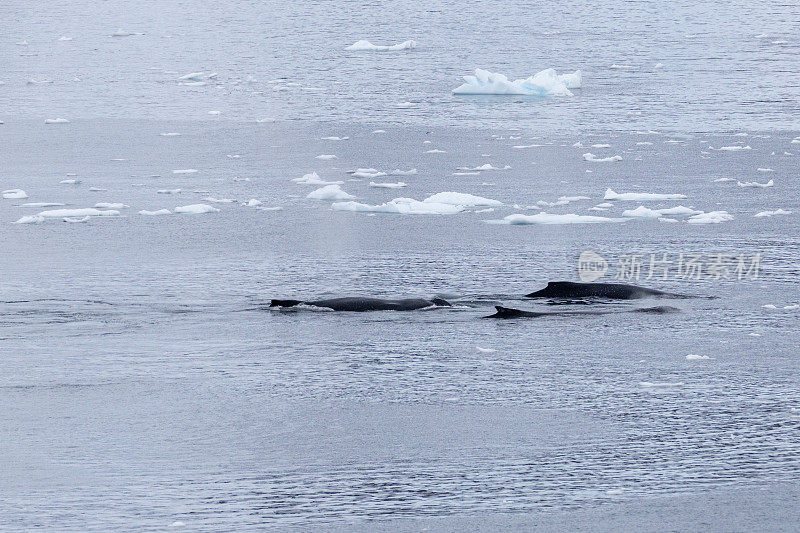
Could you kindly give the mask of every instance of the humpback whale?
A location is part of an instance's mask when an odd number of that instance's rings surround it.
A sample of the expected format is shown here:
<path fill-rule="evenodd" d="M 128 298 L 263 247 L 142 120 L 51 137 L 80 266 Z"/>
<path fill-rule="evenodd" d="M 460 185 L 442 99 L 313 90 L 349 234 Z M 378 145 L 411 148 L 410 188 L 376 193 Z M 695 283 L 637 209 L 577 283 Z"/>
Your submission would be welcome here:
<path fill-rule="evenodd" d="M 451 303 L 439 298 L 428 299 L 420 298 L 394 299 L 385 299 L 365 297 L 345 297 L 307 301 L 295 300 L 285 300 L 275 299 L 271 300 L 270 307 L 277 307 L 290 308 L 301 304 L 340 311 L 360 312 L 389 310 L 396 311 L 411 311 L 435 306 L 450 307 Z"/>
<path fill-rule="evenodd" d="M 676 298 L 686 298 L 687 296 L 627 284 L 605 283 L 583 283 L 562 281 L 549 282 L 545 288 L 526 295 L 527 298 L 588 298 L 592 297 L 614 299 L 633 299 L 649 297 Z"/>
<path fill-rule="evenodd" d="M 659 306 L 635 309 L 628 311 L 576 311 L 554 312 L 539 312 L 522 310 L 500 306 L 495 306 L 496 310 L 495 314 L 482 317 L 486 318 L 510 319 L 519 318 L 533 318 L 553 316 L 595 315 L 601 315 L 614 314 L 622 312 L 632 312 L 652 314 L 663 314 L 679 312 L 679 309 L 671 306 Z"/>

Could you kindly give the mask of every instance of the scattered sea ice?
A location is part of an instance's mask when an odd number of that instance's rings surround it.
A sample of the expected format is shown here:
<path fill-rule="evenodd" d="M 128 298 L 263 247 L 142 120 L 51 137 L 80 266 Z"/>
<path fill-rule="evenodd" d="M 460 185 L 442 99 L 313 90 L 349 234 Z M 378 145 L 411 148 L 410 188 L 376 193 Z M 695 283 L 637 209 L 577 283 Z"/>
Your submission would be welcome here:
<path fill-rule="evenodd" d="M 176 189 L 160 189 L 155 192 L 158 194 L 176 194 L 180 193 L 182 189 L 178 188 Z"/>
<path fill-rule="evenodd" d="M 209 196 L 202 199 L 211 203 L 231 203 L 235 202 L 235 200 L 226 198 L 218 198 Z"/>
<path fill-rule="evenodd" d="M 712 211 L 710 212 L 697 214 L 690 217 L 687 222 L 691 224 L 714 224 L 729 221 L 735 218 L 726 211 Z"/>
<path fill-rule="evenodd" d="M 325 137 L 322 137 L 322 140 L 338 141 L 342 141 L 347 140 L 350 138 L 347 136 L 342 137 L 334 136 L 329 136 Z"/>
<path fill-rule="evenodd" d="M 345 50 L 352 51 L 395 51 L 411 49 L 415 48 L 417 46 L 417 42 L 413 40 L 409 40 L 393 45 L 375 45 L 367 40 L 360 40 L 345 48 Z"/>
<path fill-rule="evenodd" d="M 190 169 L 177 169 L 172 171 L 173 174 L 193 174 L 198 172 L 198 170 L 189 168 Z"/>
<path fill-rule="evenodd" d="M 310 172 L 312 173 L 306 174 L 299 178 L 291 178 L 293 182 L 301 184 L 316 185 L 339 185 L 345 183 L 342 181 L 326 181 L 321 179 L 316 172 Z"/>
<path fill-rule="evenodd" d="M 777 215 L 788 215 L 793 212 L 781 209 L 769 211 L 763 211 L 758 213 L 753 216 L 755 217 L 769 217 Z"/>
<path fill-rule="evenodd" d="M 391 173 L 392 175 L 405 176 L 410 175 L 414 175 L 418 174 L 418 172 L 416 168 L 411 168 L 413 169 L 406 170 L 398 169 L 394 169 Z"/>
<path fill-rule="evenodd" d="M 686 361 L 687 360 L 691 360 L 689 361 L 696 360 L 708 360 L 712 358 L 710 356 L 704 355 L 693 354 L 689 354 L 685 356 Z"/>
<path fill-rule="evenodd" d="M 382 182 L 370 182 L 369 185 L 370 187 L 395 189 L 402 188 L 407 186 L 407 184 L 403 182 L 392 183 Z"/>
<path fill-rule="evenodd" d="M 774 181 L 770 179 L 767 183 L 751 182 L 745 182 L 737 181 L 737 185 L 740 187 L 761 188 L 765 188 L 774 186 Z"/>
<path fill-rule="evenodd" d="M 96 203 L 94 207 L 100 209 L 117 209 L 128 208 L 129 206 L 125 204 L 121 203 L 115 203 L 99 202 L 101 203 Z"/>
<path fill-rule="evenodd" d="M 161 209 L 152 211 L 148 210 L 141 210 L 138 212 L 140 215 L 155 216 L 163 215 L 167 215 L 171 214 L 171 211 L 167 209 Z"/>
<path fill-rule="evenodd" d="M 500 220 L 491 220 L 486 222 L 496 224 L 523 225 L 539 224 L 550 225 L 597 223 L 608 223 L 623 222 L 627 219 L 621 218 L 611 218 L 592 216 L 573 214 L 551 214 L 543 212 L 532 215 L 516 214 L 509 215 Z"/>
<path fill-rule="evenodd" d="M 422 201 L 426 203 L 437 203 L 461 206 L 469 207 L 476 206 L 497 206 L 502 205 L 502 202 L 495 200 L 469 194 L 454 192 L 441 192 L 428 197 Z"/>
<path fill-rule="evenodd" d="M 29 203 L 23 203 L 18 207 L 34 207 L 38 208 L 45 207 L 51 207 L 64 206 L 64 203 L 50 202 L 33 202 Z"/>
<path fill-rule="evenodd" d="M 330 160 L 337 159 L 337 156 L 332 154 L 323 154 L 316 156 L 315 159 L 324 160 Z"/>
<path fill-rule="evenodd" d="M 622 161 L 622 157 L 618 155 L 600 158 L 591 153 L 584 153 L 583 157 L 585 161 L 596 162 L 607 162 Z"/>
<path fill-rule="evenodd" d="M 479 352 L 484 353 L 493 353 L 497 351 L 496 349 L 489 348 L 485 348 L 476 346 L 476 350 Z"/>
<path fill-rule="evenodd" d="M 244 205 L 248 207 L 254 207 L 262 205 L 263 202 L 260 201 L 254 198 L 252 199 L 251 199 L 247 202 Z"/>
<path fill-rule="evenodd" d="M 570 89 L 580 88 L 582 81 L 581 72 L 577 70 L 573 73 L 560 75 L 553 69 L 546 69 L 528 78 L 511 81 L 504 75 L 477 68 L 474 75 L 464 76 L 465 83 L 454 89 L 452 94 L 530 95 L 544 96 L 549 95 L 572 96 Z"/>
<path fill-rule="evenodd" d="M 723 151 L 736 151 L 751 150 L 752 148 L 748 145 L 746 146 L 735 145 L 731 146 L 724 146 L 719 148 L 718 150 Z"/>
<path fill-rule="evenodd" d="M 45 119 L 44 123 L 47 124 L 58 124 L 69 123 L 69 120 L 62 118 L 57 118 L 53 119 Z"/>
<path fill-rule="evenodd" d="M 605 191 L 604 200 L 636 201 L 653 201 L 675 199 L 685 199 L 687 196 L 680 194 L 670 194 L 648 193 L 637 193 L 631 192 L 621 193 L 617 193 L 609 188 Z"/>
<path fill-rule="evenodd" d="M 371 179 L 387 175 L 385 173 L 373 168 L 359 168 L 352 172 L 352 175 L 357 178 Z"/>
<path fill-rule="evenodd" d="M 422 202 L 408 198 L 397 198 L 388 202 L 377 205 L 371 205 L 355 202 L 339 202 L 332 204 L 332 210 L 377 213 L 387 213 L 413 215 L 447 215 L 459 213 L 464 210 L 464 206 L 440 203 L 428 202 Z"/>
<path fill-rule="evenodd" d="M 74 179 L 64 179 L 66 180 L 62 180 L 58 183 L 63 184 L 73 185 L 81 183 L 80 180 Z"/>

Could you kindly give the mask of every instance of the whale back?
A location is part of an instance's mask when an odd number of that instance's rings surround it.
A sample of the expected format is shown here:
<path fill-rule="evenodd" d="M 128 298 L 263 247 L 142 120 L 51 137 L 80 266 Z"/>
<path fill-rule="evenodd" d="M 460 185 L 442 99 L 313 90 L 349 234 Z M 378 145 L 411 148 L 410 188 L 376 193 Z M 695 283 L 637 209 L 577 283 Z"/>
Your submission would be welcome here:
<path fill-rule="evenodd" d="M 541 297 L 550 298 L 589 298 L 594 297 L 614 299 L 631 299 L 649 296 L 665 295 L 666 293 L 657 290 L 625 284 L 605 283 L 583 283 L 564 281 L 549 282 L 545 288 L 526 295 L 526 297 L 533 298 Z"/>

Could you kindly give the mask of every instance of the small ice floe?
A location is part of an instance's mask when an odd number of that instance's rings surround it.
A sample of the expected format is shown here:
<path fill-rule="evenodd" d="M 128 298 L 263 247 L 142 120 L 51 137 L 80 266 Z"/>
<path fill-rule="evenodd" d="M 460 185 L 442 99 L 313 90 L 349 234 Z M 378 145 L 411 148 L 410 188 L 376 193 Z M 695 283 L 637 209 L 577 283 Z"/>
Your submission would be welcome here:
<path fill-rule="evenodd" d="M 316 185 L 340 185 L 344 183 L 343 181 L 326 181 L 321 179 L 315 171 L 310 173 L 306 174 L 299 178 L 291 178 L 293 182 L 301 184 Z"/>
<path fill-rule="evenodd" d="M 176 79 L 179 81 L 199 81 L 203 80 L 205 76 L 205 72 L 192 72 L 181 76 Z"/>
<path fill-rule="evenodd" d="M 529 95 L 542 96 L 548 95 L 569 96 L 574 94 L 569 90 L 581 88 L 582 78 L 580 70 L 573 73 L 560 75 L 553 69 L 546 69 L 528 78 L 511 81 L 504 75 L 477 68 L 474 75 L 464 76 L 465 83 L 454 89 L 453 94 Z"/>
<path fill-rule="evenodd" d="M 583 154 L 584 161 L 597 162 L 609 162 L 622 161 L 622 157 L 618 155 L 611 156 L 607 157 L 598 157 L 591 153 L 587 153 Z"/>
<path fill-rule="evenodd" d="M 75 179 L 65 179 L 58 182 L 61 184 L 73 185 L 82 183 L 80 182 L 82 181 Z"/>
<path fill-rule="evenodd" d="M 94 207 L 100 209 L 119 209 L 128 208 L 129 206 L 125 204 L 119 203 L 99 202 L 101 203 L 96 203 Z"/>
<path fill-rule="evenodd" d="M 386 133 L 386 131 L 382 129 L 378 129 L 371 132 L 374 134 L 382 134 Z"/>
<path fill-rule="evenodd" d="M 545 145 L 539 144 L 530 144 L 528 145 L 515 145 L 511 147 L 514 149 L 525 149 L 538 147 L 542 147 Z"/>
<path fill-rule="evenodd" d="M 323 154 L 316 156 L 315 159 L 324 160 L 330 160 L 337 159 L 339 158 L 335 155 L 331 154 Z"/>
<path fill-rule="evenodd" d="M 385 188 L 396 189 L 406 187 L 407 185 L 406 183 L 402 182 L 393 183 L 389 182 L 370 182 L 369 185 L 370 187 L 381 188 Z"/>
<path fill-rule="evenodd" d="M 690 354 L 685 355 L 685 359 L 689 361 L 702 360 L 708 360 L 712 358 L 706 355 Z"/>
<path fill-rule="evenodd" d="M 271 117 L 267 117 L 265 118 L 261 118 L 256 120 L 257 123 L 271 123 L 276 121 L 276 119 Z"/>
<path fill-rule="evenodd" d="M 488 220 L 487 223 L 496 224 L 521 225 L 532 225 L 536 224 L 551 225 L 576 224 L 611 223 L 622 222 L 627 220 L 624 218 L 611 218 L 585 215 L 571 214 L 553 214 L 543 212 L 532 215 L 516 214 L 509 215 L 500 220 Z"/>
<path fill-rule="evenodd" d="M 217 110 L 212 110 L 208 111 L 208 114 L 214 116 L 219 116 L 221 113 L 221 111 Z"/>
<path fill-rule="evenodd" d="M 184 527 L 186 524 L 185 522 L 181 521 L 175 521 L 170 524 L 170 527 L 176 528 L 180 527 Z"/>
<path fill-rule="evenodd" d="M 762 308 L 769 309 L 777 309 L 777 306 L 773 304 L 765 304 L 767 305 L 763 305 Z"/>
<path fill-rule="evenodd" d="M 493 208 L 484 208 L 486 209 L 481 209 L 473 211 L 476 213 L 487 213 L 494 212 L 495 209 Z"/>
<path fill-rule="evenodd" d="M 721 177 L 723 178 L 718 178 L 713 180 L 713 182 L 718 183 L 723 182 L 727 182 L 734 181 L 734 179 L 729 177 Z"/>
<path fill-rule="evenodd" d="M 174 207 L 174 213 L 189 214 L 201 214 L 214 212 L 218 212 L 220 210 L 210 205 L 206 204 L 192 204 L 190 205 Z"/>
<path fill-rule="evenodd" d="M 437 149 L 430 149 L 432 150 L 428 150 L 424 153 L 434 154 L 432 153 L 447 153 L 443 150 Z"/>
<path fill-rule="evenodd" d="M 476 175 L 474 176 L 480 175 L 480 172 L 455 172 L 451 174 L 454 176 L 469 176 Z"/>
<path fill-rule="evenodd" d="M 736 151 L 751 150 L 752 148 L 748 145 L 744 146 L 738 145 L 733 145 L 731 146 L 725 146 L 718 148 L 718 150 L 723 151 Z"/>
<path fill-rule="evenodd" d="M 359 178 L 368 179 L 372 179 L 386 175 L 386 173 L 373 168 L 359 168 L 351 173 L 354 177 Z"/>
<path fill-rule="evenodd" d="M 253 198 L 244 203 L 243 205 L 247 207 L 254 207 L 262 205 L 263 202 L 262 202 L 257 199 Z"/>
<path fill-rule="evenodd" d="M 323 140 L 336 141 L 341 141 L 348 140 L 349 136 L 340 137 L 336 136 L 326 136 L 328 137 L 324 137 L 320 138 Z"/>
<path fill-rule="evenodd" d="M 168 137 L 181 136 L 182 134 L 178 132 L 163 132 L 159 134 L 161 135 L 160 136 Z"/>
<path fill-rule="evenodd" d="M 218 198 L 210 196 L 202 199 L 211 203 L 234 203 L 235 201 L 236 200 L 225 198 Z"/>
<path fill-rule="evenodd" d="M 388 202 L 377 205 L 372 205 L 355 202 L 339 202 L 332 204 L 332 210 L 374 213 L 386 213 L 408 215 L 449 215 L 461 212 L 465 209 L 465 206 L 414 200 L 410 198 L 397 198 Z"/>
<path fill-rule="evenodd" d="M 69 123 L 70 121 L 64 118 L 56 118 L 52 119 L 45 119 L 44 123 L 47 124 L 60 124 Z"/>
<path fill-rule="evenodd" d="M 68 223 L 87 223 L 91 217 L 89 216 L 84 216 L 82 217 L 64 217 L 61 221 Z"/>
<path fill-rule="evenodd" d="M 402 109 L 407 108 L 413 108 L 417 106 L 417 104 L 413 102 L 408 101 L 405 101 L 395 104 L 394 103 L 394 107 Z"/>
<path fill-rule="evenodd" d="M 653 145 L 653 143 L 652 142 L 644 141 L 639 141 L 641 142 L 636 142 L 635 145 L 640 146 L 646 146 Z"/>
<path fill-rule="evenodd" d="M 773 172 L 775 171 L 771 168 L 758 168 L 757 171 L 760 172 L 766 173 L 769 172 Z"/>
<path fill-rule="evenodd" d="M 497 351 L 496 349 L 490 348 L 485 348 L 477 346 L 476 345 L 476 349 L 478 352 L 485 353 L 493 353 Z"/>
<path fill-rule="evenodd" d="M 413 40 L 409 40 L 392 45 L 375 45 L 367 40 L 360 40 L 345 48 L 345 50 L 352 51 L 396 51 L 412 49 L 417 46 L 417 42 Z"/>
<path fill-rule="evenodd" d="M 188 168 L 190 169 L 180 169 L 172 170 L 172 173 L 175 174 L 181 175 L 182 174 L 193 174 L 199 172 L 197 169 Z"/>
<path fill-rule="evenodd" d="M 74 39 L 71 37 L 65 36 L 61 36 L 58 40 L 58 41 L 63 42 L 71 41 Z"/>
<path fill-rule="evenodd" d="M 29 203 L 24 203 L 19 205 L 19 207 L 32 208 L 53 207 L 64 206 L 64 203 L 52 202 L 31 202 Z"/>
<path fill-rule="evenodd" d="M 100 210 L 93 208 L 81 208 L 79 209 L 62 209 L 42 211 L 36 215 L 22 217 L 14 223 L 19 224 L 41 223 L 48 219 L 67 218 L 98 217 L 119 216 L 120 212 L 116 210 Z"/>
<path fill-rule="evenodd" d="M 119 29 L 109 35 L 112 37 L 125 37 L 137 35 L 144 35 L 143 33 L 135 32 L 131 32 L 126 30 L 120 29 Z"/>
<path fill-rule="evenodd" d="M 659 62 L 654 65 L 655 70 L 656 69 L 659 69 L 664 67 L 663 63 Z"/>
<path fill-rule="evenodd" d="M 15 43 L 15 45 L 20 46 L 28 46 L 28 44 L 29 44 L 27 40 L 23 40 Z"/>
<path fill-rule="evenodd" d="M 95 187 L 94 186 L 87 189 L 91 192 L 106 192 L 108 189 L 105 188 Z"/>
<path fill-rule="evenodd" d="M 765 188 L 774 186 L 774 180 L 770 180 L 766 183 L 752 182 L 745 182 L 737 181 L 737 185 L 740 187 L 759 188 Z"/>
<path fill-rule="evenodd" d="M 687 197 L 682 194 L 670 194 L 648 193 L 633 193 L 635 192 L 617 193 L 610 188 L 606 190 L 603 200 L 635 201 L 654 201 L 676 199 L 684 199 Z"/>
<path fill-rule="evenodd" d="M 634 70 L 634 67 L 629 65 L 612 64 L 609 68 L 615 70 Z"/>
<path fill-rule="evenodd" d="M 429 197 L 423 200 L 423 202 L 430 203 L 437 203 L 467 207 L 482 206 L 499 206 L 503 204 L 500 201 L 464 193 L 452 192 L 440 192 Z"/>
<path fill-rule="evenodd" d="M 624 217 L 653 218 L 659 218 L 665 215 L 674 216 L 687 216 L 699 214 L 703 212 L 683 206 L 677 206 L 672 208 L 660 209 L 651 209 L 644 206 L 640 206 L 635 209 L 623 211 L 622 216 Z"/>
<path fill-rule="evenodd" d="M 646 388 L 661 388 L 680 387 L 685 384 L 682 382 L 639 382 L 639 386 Z"/>
<path fill-rule="evenodd" d="M 179 188 L 175 189 L 160 189 L 155 192 L 158 194 L 178 194 L 183 190 Z"/>
<path fill-rule="evenodd" d="M 405 170 L 399 169 L 395 169 L 389 174 L 393 175 L 402 176 L 414 175 L 418 174 L 418 170 L 415 168 L 411 168 L 413 169 Z"/>
<path fill-rule="evenodd" d="M 5 199 L 25 199 L 29 197 L 24 190 L 20 189 L 11 189 L 2 191 L 2 197 Z"/>
<path fill-rule="evenodd" d="M 774 210 L 763 211 L 754 215 L 754 217 L 769 217 L 779 215 L 789 215 L 793 212 L 786 210 L 780 209 Z"/>
<path fill-rule="evenodd" d="M 226 157 L 232 159 L 237 159 L 241 158 L 241 155 L 239 154 L 226 154 Z"/>
<path fill-rule="evenodd" d="M 153 216 L 168 215 L 172 214 L 170 210 L 166 209 L 161 209 L 157 210 L 152 210 L 154 211 L 146 210 L 141 210 L 138 212 L 140 215 Z"/>
<path fill-rule="evenodd" d="M 793 310 L 800 309 L 800 304 L 791 304 L 793 305 L 789 305 L 783 306 L 784 311 L 785 310 Z"/>
<path fill-rule="evenodd" d="M 592 144 L 591 147 L 594 148 L 609 148 L 612 146 L 609 144 Z"/>
<path fill-rule="evenodd" d="M 263 211 L 278 211 L 283 209 L 284 208 L 279 206 L 273 207 L 263 207 L 259 206 L 255 208 L 255 209 Z"/>
<path fill-rule="evenodd" d="M 692 216 L 686 221 L 691 224 L 715 224 L 732 220 L 735 218 L 726 211 L 712 211 L 711 212 L 701 213 Z"/>
<path fill-rule="evenodd" d="M 676 223 L 680 221 L 678 220 L 673 218 L 661 217 L 662 218 L 658 218 L 659 223 L 660 222 L 669 223 Z"/>
<path fill-rule="evenodd" d="M 340 185 L 336 184 L 330 184 L 315 190 L 309 193 L 305 198 L 320 200 L 331 200 L 335 201 L 342 200 L 349 200 L 357 198 L 341 189 Z"/>
<path fill-rule="evenodd" d="M 32 79 L 33 78 L 26 80 L 26 85 L 32 85 L 49 84 L 54 82 L 51 80 L 44 79 L 40 80 Z"/>
<path fill-rule="evenodd" d="M 458 170 L 465 171 L 485 171 L 500 170 L 499 168 L 492 165 L 488 163 L 474 167 L 458 167 Z"/>

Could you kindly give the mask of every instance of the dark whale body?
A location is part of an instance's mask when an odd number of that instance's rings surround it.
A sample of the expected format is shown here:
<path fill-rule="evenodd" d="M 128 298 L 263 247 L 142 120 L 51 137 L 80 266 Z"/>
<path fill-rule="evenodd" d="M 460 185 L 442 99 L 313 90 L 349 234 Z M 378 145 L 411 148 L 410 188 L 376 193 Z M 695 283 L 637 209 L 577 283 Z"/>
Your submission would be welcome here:
<path fill-rule="evenodd" d="M 291 300 L 281 300 L 273 299 L 269 307 L 293 307 L 301 304 L 340 311 L 360 312 L 389 310 L 396 311 L 411 311 L 436 306 L 450 306 L 451 304 L 443 299 L 435 298 L 429 300 L 421 298 L 395 299 L 386 299 L 363 297 L 344 297 L 309 301 Z"/>
<path fill-rule="evenodd" d="M 677 308 L 669 306 L 659 306 L 636 309 L 629 311 L 576 311 L 554 312 L 539 312 L 522 310 L 500 306 L 496 306 L 496 314 L 483 317 L 484 318 L 512 319 L 519 318 L 533 318 L 555 316 L 571 316 L 600 315 L 615 314 L 621 312 L 631 312 L 651 314 L 667 314 L 681 311 Z"/>
<path fill-rule="evenodd" d="M 626 284 L 606 283 L 582 283 L 563 281 L 549 282 L 545 288 L 526 295 L 527 298 L 596 298 L 619 299 L 633 299 L 650 297 L 683 298 L 687 296 Z"/>

